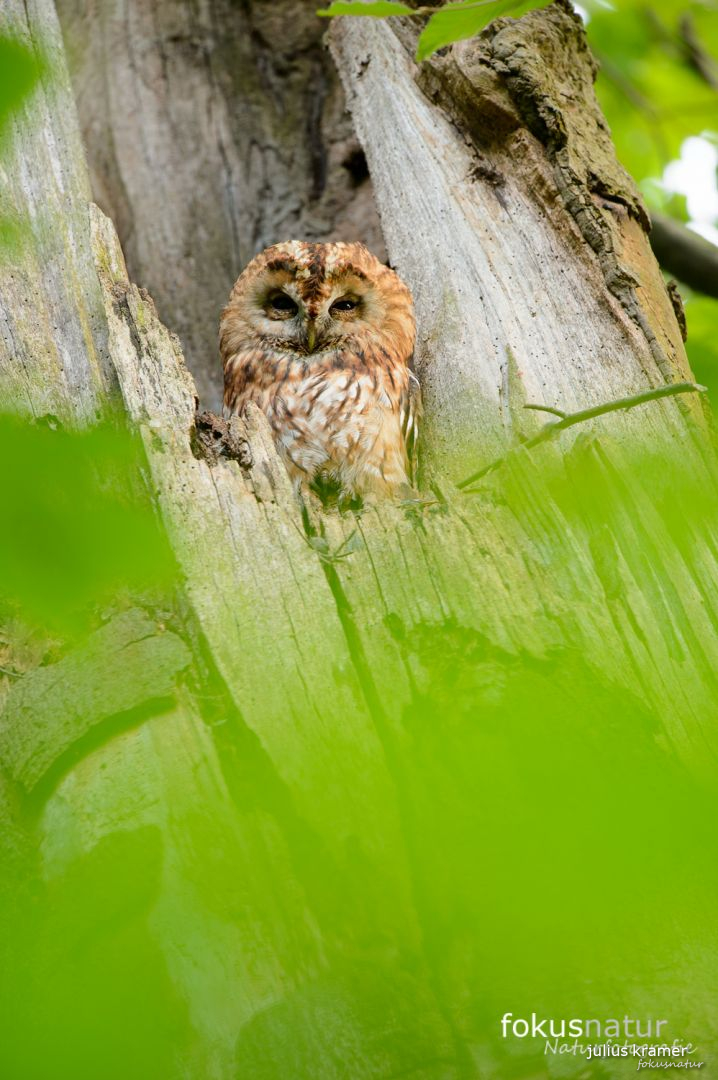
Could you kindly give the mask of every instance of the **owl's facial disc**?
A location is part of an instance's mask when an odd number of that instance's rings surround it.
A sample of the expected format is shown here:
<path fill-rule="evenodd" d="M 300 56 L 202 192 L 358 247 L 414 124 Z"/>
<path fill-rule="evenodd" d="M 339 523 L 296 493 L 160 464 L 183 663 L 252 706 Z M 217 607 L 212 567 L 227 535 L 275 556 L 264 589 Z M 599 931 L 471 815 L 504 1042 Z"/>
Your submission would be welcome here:
<path fill-rule="evenodd" d="M 262 282 L 262 287 L 255 292 L 247 313 L 248 321 L 255 332 L 264 337 L 273 340 L 277 346 L 293 350 L 302 349 L 304 306 L 297 290 L 295 283 L 283 275 L 278 279 L 273 274 L 274 280 Z"/>
<path fill-rule="evenodd" d="M 397 362 L 408 363 L 413 350 L 416 335 L 410 292 L 392 270 L 384 266 L 359 243 L 315 243 L 292 241 L 272 246 L 252 260 L 237 280 L 222 316 L 220 331 L 220 349 L 229 381 L 240 357 L 279 353 L 286 358 L 300 358 L 308 366 L 328 362 L 338 368 L 348 356 L 356 356 L 361 363 L 384 362 L 387 356 L 397 358 Z"/>
<path fill-rule="evenodd" d="M 329 276 L 320 282 L 308 280 L 306 276 L 288 267 L 283 267 L 263 278 L 254 294 L 254 302 L 250 316 L 253 328 L 260 334 L 273 340 L 278 347 L 307 355 L 318 353 L 337 346 L 358 334 L 373 333 L 382 322 L 383 306 L 377 291 L 362 272 L 352 270 Z"/>
<path fill-rule="evenodd" d="M 326 289 L 324 297 L 300 307 L 300 317 L 302 325 L 302 343 L 308 353 L 323 350 L 346 338 L 347 334 L 355 328 L 346 325 L 356 321 L 363 308 L 362 300 L 355 290 L 339 289 Z"/>
<path fill-rule="evenodd" d="M 383 314 L 383 305 L 373 285 L 357 275 L 351 274 L 335 283 L 323 307 L 319 320 L 322 327 L 322 335 L 328 340 L 338 340 L 359 334 L 371 333 L 381 325 Z"/>

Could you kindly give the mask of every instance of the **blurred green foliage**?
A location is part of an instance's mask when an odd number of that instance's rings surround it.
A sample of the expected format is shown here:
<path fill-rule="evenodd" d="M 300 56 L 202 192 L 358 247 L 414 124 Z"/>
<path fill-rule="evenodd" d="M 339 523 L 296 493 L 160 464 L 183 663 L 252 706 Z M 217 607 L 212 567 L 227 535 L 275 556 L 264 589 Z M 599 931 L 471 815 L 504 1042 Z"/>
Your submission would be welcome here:
<path fill-rule="evenodd" d="M 718 301 L 687 290 L 681 290 L 683 296 L 688 321 L 689 335 L 686 345 L 692 369 L 698 382 L 708 387 L 714 406 L 718 398 L 718 342 L 715 329 L 718 325 Z"/>
<path fill-rule="evenodd" d="M 12 37 L 0 36 L 0 139 L 12 114 L 30 93 L 40 78 L 45 68 L 44 62 L 38 62 L 37 54 Z"/>
<path fill-rule="evenodd" d="M 589 42 L 601 65 L 597 83 L 597 95 L 607 117 L 621 162 L 635 178 L 651 210 L 660 211 L 684 222 L 688 220 L 685 197 L 666 190 L 661 183 L 664 168 L 679 156 L 685 139 L 699 135 L 711 141 L 718 139 L 718 4 L 713 0 L 661 0 L 653 5 L 640 0 L 581 0 L 588 17 L 587 31 Z M 688 328 L 687 352 L 697 378 L 718 394 L 718 348 L 715 331 L 718 320 L 718 301 L 699 295 L 684 287 L 681 291 L 684 299 Z"/>
<path fill-rule="evenodd" d="M 521 461 L 504 469 L 489 497 L 514 515 L 560 591 L 573 588 L 576 543 L 604 591 L 607 610 L 626 636 L 638 625 L 618 572 L 624 564 L 642 585 L 642 603 L 665 639 L 667 656 L 681 658 L 686 687 L 700 668 L 707 730 L 699 730 L 690 699 L 681 703 L 669 735 L 616 666 L 601 642 L 534 653 L 511 650 L 452 617 L 408 623 L 400 610 L 384 615 L 411 675 L 409 696 L 378 663 L 363 698 L 388 703 L 403 694 L 407 702 L 370 765 L 358 732 L 357 767 L 376 769 L 386 828 L 381 859 L 365 843 L 362 807 L 351 830 L 334 815 L 335 777 L 308 793 L 322 827 L 312 827 L 298 809 L 303 762 L 275 762 L 234 706 L 216 672 L 194 673 L 193 700 L 216 756 L 205 760 L 172 711 L 168 736 L 151 723 L 168 702 L 99 733 L 76 791 L 70 773 L 34 801 L 0 780 L 0 1075 L 8 1080 L 330 1080 L 404 1076 L 609 1075 L 601 1065 L 586 1073 L 584 1059 L 547 1060 L 542 1043 L 500 1040 L 500 1016 L 662 1016 L 669 1036 L 694 1040 L 701 1057 L 715 1055 L 709 1023 L 716 974 L 715 901 L 718 871 L 715 785 L 697 781 L 672 750 L 695 744 L 711 760 L 710 727 L 718 713 L 718 681 L 709 660 L 709 643 L 692 640 L 691 612 L 715 603 L 702 560 L 718 529 L 718 477 L 695 477 L 688 462 L 635 460 L 613 476 L 596 454 L 577 448 L 529 482 Z M 105 613 L 135 601 L 173 606 L 176 567 L 144 486 L 145 459 L 139 442 L 112 422 L 80 434 L 62 430 L 51 417 L 33 424 L 0 416 L 0 452 L 5 469 L 0 512 L 0 616 L 70 653 Z M 291 723 L 331 733 L 347 723 L 328 700 L 321 716 L 291 717 Z M 11 50 L 12 93 L 15 105 L 30 88 L 28 69 Z M 636 678 L 659 686 L 666 672 L 647 654 Z M 354 546 L 333 569 L 340 576 L 369 553 Z M 654 177 L 661 164 L 653 149 L 631 166 Z M 674 551 L 691 576 L 691 592 L 663 555 Z M 130 720 L 137 731 L 103 758 L 103 741 L 126 734 Z M 697 367 L 711 364 L 712 335 L 706 331 Z M 632 477 L 642 477 L 645 504 L 637 515 Z M 572 611 L 523 614 L 571 623 Z M 229 617 L 252 623 L 239 598 Z M 712 301 L 695 300 L 708 326 Z M 52 673 L 53 653 L 40 656 Z"/>
<path fill-rule="evenodd" d="M 596 89 L 611 128 L 619 159 L 638 182 L 651 206 L 686 219 L 682 202 L 674 200 L 651 180 L 660 178 L 666 165 L 679 156 L 684 139 L 710 131 L 718 132 L 718 5 L 711 1 L 663 0 L 653 5 L 642 0 L 585 0 L 583 6 L 588 16 L 587 31 L 589 42 L 601 65 Z"/>
<path fill-rule="evenodd" d="M 7 857 L 7 831 L 0 838 L 0 1075 L 11 1080 L 336 1080 L 419 1074 L 427 1080 L 482 1076 L 620 1076 L 577 1059 L 546 1056 L 543 1040 L 501 1039 L 500 1019 L 507 1010 L 516 1016 L 665 1018 L 667 1037 L 694 1041 L 699 1060 L 715 1054 L 710 989 L 718 973 L 715 908 L 718 880 L 715 782 L 693 775 L 679 754 L 713 733 L 698 730 L 692 701 L 684 700 L 667 726 L 634 691 L 602 643 L 513 650 L 452 616 L 411 620 L 400 610 L 385 616 L 412 681 L 409 692 L 380 661 L 361 677 L 392 718 L 371 757 L 362 730 L 355 731 L 357 768 L 375 773 L 381 839 L 367 835 L 364 807 L 345 792 L 355 817 L 336 816 L 336 776 L 306 789 L 313 739 L 290 765 L 261 744 L 262 718 L 248 728 L 217 676 L 208 672 L 194 688 L 207 743 L 174 712 L 142 714 L 133 731 L 109 729 L 41 802 L 28 800 L 20 816 L 34 829 L 32 856 L 18 867 Z M 607 608 L 628 633 L 632 617 L 646 619 L 621 588 L 620 565 L 628 565 L 657 629 L 673 652 L 685 649 L 681 680 L 691 688 L 696 670 L 704 675 L 706 722 L 718 715 L 718 678 L 689 636 L 691 602 L 683 567 L 701 587 L 705 550 L 718 528 L 718 484 L 695 476 L 687 462 L 640 456 L 615 473 L 590 439 L 565 455 L 512 461 L 479 496 L 515 515 L 530 550 L 550 569 L 558 596 L 572 588 L 577 543 L 605 591 Z M 24 479 L 10 486 L 9 497 L 26 523 L 21 580 L 13 599 L 28 619 L 49 614 L 33 580 L 48 583 L 48 550 L 33 539 L 79 545 L 83 555 L 56 567 L 66 578 L 55 600 L 74 635 L 73 596 L 88 598 L 128 581 L 157 591 L 167 575 L 150 521 L 125 495 L 139 460 L 135 446 L 110 430 L 89 437 L 30 428 L 14 466 Z M 305 732 L 346 730 L 346 719 L 328 698 L 318 714 L 290 717 Z M 371 556 L 359 547 L 335 568 L 340 577 Z M 672 678 L 645 655 L 646 679 Z M 253 622 L 238 596 L 228 617 Z M 94 545 L 107 552 L 108 568 L 99 567 Z M 297 808 L 311 798 L 314 822 Z M 637 477 L 644 502 L 636 518 Z M 4 452 L 15 429 L 6 422 Z"/>
<path fill-rule="evenodd" d="M 344 15 L 380 18 L 403 15 L 431 14 L 418 40 L 416 55 L 417 62 L 426 59 L 439 49 L 456 41 L 472 37 L 485 27 L 492 20 L 506 14 L 520 15 L 533 8 L 544 6 L 537 0 L 458 0 L 442 5 L 430 4 L 412 8 L 393 0 L 383 0 L 366 4 L 359 0 L 335 0 L 328 8 L 318 10 L 317 14 L 323 17 L 333 17 Z"/>
<path fill-rule="evenodd" d="M 110 423 L 79 433 L 63 432 L 52 417 L 30 426 L 26 420 L 0 414 L 0 458 L 6 464 L 0 506 L 0 602 L 7 612 L 20 611 L 24 622 L 38 630 L 67 637 L 86 629 L 95 606 L 109 604 L 123 593 L 170 588 L 174 572 L 173 558 L 149 502 L 142 494 L 140 484 L 142 456 L 139 440 Z"/>
<path fill-rule="evenodd" d="M 416 60 L 422 61 L 447 44 L 473 36 L 486 26 L 488 22 L 505 14 L 519 15 L 532 8 L 543 6 L 540 2 L 528 0 L 493 0 L 489 3 L 465 0 L 461 2 L 447 4 L 443 9 L 432 15 L 420 36 L 417 45 Z"/>
<path fill-rule="evenodd" d="M 42 77 L 48 71 L 48 64 L 42 53 L 36 49 L 31 49 L 14 37 L 0 34 L 0 165 L 7 145 L 12 118 L 15 113 L 30 96 Z M 12 260 L 20 253 L 27 230 L 27 224 L 9 209 L 0 188 L 0 260 Z"/>
<path fill-rule="evenodd" d="M 335 0 L 328 8 L 318 10 L 317 14 L 322 17 L 333 17 L 343 15 L 357 15 L 375 17 L 388 17 L 398 15 L 410 15 L 415 13 L 412 8 L 395 0 L 371 0 L 367 3 L 363 3 L 362 0 Z"/>

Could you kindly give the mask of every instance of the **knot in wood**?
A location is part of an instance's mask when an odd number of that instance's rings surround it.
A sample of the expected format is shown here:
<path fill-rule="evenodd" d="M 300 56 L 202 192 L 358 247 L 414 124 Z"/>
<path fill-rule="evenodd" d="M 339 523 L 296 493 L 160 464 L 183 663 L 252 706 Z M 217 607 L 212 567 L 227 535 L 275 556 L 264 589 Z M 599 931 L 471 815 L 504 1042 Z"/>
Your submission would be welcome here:
<path fill-rule="evenodd" d="M 196 415 L 194 428 L 191 437 L 192 452 L 196 458 L 205 460 L 211 465 L 216 465 L 220 457 L 237 461 L 241 467 L 247 469 L 251 468 L 253 461 L 250 445 L 240 432 L 238 419 L 234 416 L 228 420 L 209 411 L 204 411 Z"/>

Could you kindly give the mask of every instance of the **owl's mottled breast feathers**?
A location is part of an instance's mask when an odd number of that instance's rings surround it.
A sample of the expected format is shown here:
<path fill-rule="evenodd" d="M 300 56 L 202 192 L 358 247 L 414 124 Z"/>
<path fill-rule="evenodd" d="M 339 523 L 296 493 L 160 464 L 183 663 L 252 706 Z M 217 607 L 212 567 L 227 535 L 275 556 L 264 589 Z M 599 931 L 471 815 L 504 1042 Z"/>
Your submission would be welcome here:
<path fill-rule="evenodd" d="M 399 277 L 359 244 L 310 244 L 296 241 L 273 246 L 252 260 L 236 282 L 220 324 L 220 347 L 225 373 L 225 408 L 238 413 L 251 400 L 268 415 L 277 446 L 292 476 L 300 483 L 316 481 L 320 473 L 334 481 L 346 495 L 410 491 L 408 450 L 415 440 L 419 405 L 417 380 L 409 368 L 414 346 L 415 332 L 411 295 Z"/>

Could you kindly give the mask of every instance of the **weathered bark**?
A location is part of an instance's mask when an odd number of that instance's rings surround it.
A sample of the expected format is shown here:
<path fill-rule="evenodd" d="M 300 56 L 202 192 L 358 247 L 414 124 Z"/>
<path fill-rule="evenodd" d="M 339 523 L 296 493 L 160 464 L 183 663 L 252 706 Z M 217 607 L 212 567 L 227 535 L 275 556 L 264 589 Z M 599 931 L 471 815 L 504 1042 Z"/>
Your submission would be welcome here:
<path fill-rule="evenodd" d="M 277 3 L 215 0 L 205 3 L 103 0 L 89 6 L 82 0 L 60 0 L 57 5 L 68 49 L 95 201 L 114 219 L 133 280 L 150 290 L 163 320 L 178 335 L 205 406 L 217 409 L 221 401 L 221 372 L 216 341 L 219 312 L 240 270 L 258 250 L 288 238 L 361 240 L 382 257 L 383 243 L 363 160 L 346 114 L 338 76 L 320 40 L 327 26 L 304 0 Z"/>
<path fill-rule="evenodd" d="M 112 389 L 115 374 L 106 347 L 102 300 L 90 247 L 88 200 L 90 192 L 75 112 L 72 104 L 59 26 L 48 5 L 26 5 L 12 0 L 0 9 L 0 31 L 18 36 L 23 43 L 38 50 L 38 61 L 47 59 L 40 87 L 15 119 L 3 156 L 1 213 L 21 223 L 23 239 L 18 253 L 5 254 L 1 268 L 2 294 L 0 373 L 4 403 L 37 415 L 54 414 L 63 419 L 96 417 Z"/>
<path fill-rule="evenodd" d="M 449 467 L 465 468 L 469 453 L 495 453 L 502 443 L 539 422 L 521 411 L 525 402 L 544 403 L 570 410 L 685 376 L 688 368 L 678 324 L 646 236 L 647 216 L 632 181 L 620 168 L 593 91 L 594 68 L 578 18 L 569 5 L 554 4 L 549 13 L 496 21 L 475 41 L 457 44 L 448 55 L 417 68 L 387 22 L 362 19 L 338 21 L 331 39 L 355 123 L 366 152 L 391 260 L 413 290 L 419 314 L 417 365 L 428 408 L 423 443 Z M 654 411 L 645 426 L 657 434 L 677 415 L 674 404 Z"/>
<path fill-rule="evenodd" d="M 581 513 L 569 514 L 551 485 L 558 472 L 567 486 L 583 459 L 596 488 L 610 486 L 622 445 L 638 427 L 636 413 L 601 418 L 587 449 L 545 446 L 510 470 L 511 500 L 496 474 L 478 499 L 451 494 L 460 469 L 487 460 L 530 424 L 520 408 L 528 399 L 571 409 L 688 374 L 679 329 L 647 241 L 640 202 L 615 163 L 591 93 L 591 63 L 577 22 L 563 3 L 514 23 L 507 19 L 418 73 L 392 26 L 347 20 L 333 31 L 333 46 L 372 173 L 390 257 L 414 289 L 420 330 L 419 370 L 426 391 L 426 465 L 446 501 L 416 514 L 388 505 L 354 517 L 315 515 L 320 537 L 308 535 L 261 414 L 235 423 L 251 449 L 252 462 L 195 457 L 195 391 L 177 343 L 128 276 L 112 224 L 88 202 L 72 104 L 58 57 L 51 112 L 15 125 L 15 200 L 58 200 L 53 171 L 39 166 L 52 131 L 66 182 L 66 249 L 77 262 L 71 294 L 41 269 L 57 238 L 37 229 L 21 272 L 36 298 L 36 318 L 24 321 L 16 271 L 0 266 L 2 316 L 14 327 L 0 354 L 2 399 L 82 423 L 115 395 L 144 442 L 148 481 L 180 568 L 183 585 L 169 638 L 149 630 L 134 661 L 160 654 L 161 662 L 141 695 L 68 711 L 52 677 L 67 690 L 78 665 L 113 662 L 113 622 L 81 652 L 17 680 L 0 727 L 9 806 L 19 806 L 47 889 L 84 888 L 125 860 L 139 863 L 144 888 L 128 905 L 157 950 L 151 974 L 172 986 L 169 1048 L 155 1075 L 214 1078 L 499 1076 L 507 1052 L 488 1029 L 506 1007 L 504 986 L 481 981 L 494 926 L 476 932 L 477 912 L 497 915 L 481 896 L 502 864 L 491 777 L 475 764 L 517 752 L 503 726 L 513 701 L 537 703 L 536 740 L 585 745 L 615 779 L 627 751 L 707 776 L 714 770 L 718 600 L 715 549 L 703 533 L 678 545 L 641 478 L 627 474 L 614 528 L 591 517 L 591 491 L 576 493 Z M 707 1039 L 709 1016 L 693 975 L 703 925 L 684 907 L 672 912 L 670 980 L 658 949 L 650 987 L 634 987 L 623 967 L 620 999 L 644 1014 L 671 1005 L 676 1026 Z M 700 468 L 701 414 L 671 401 L 650 405 L 640 432 L 660 449 L 676 443 Z M 49 0 L 11 10 L 30 40 L 55 32 Z M 578 976 L 566 984 L 565 1015 L 593 1015 L 590 987 Z M 577 669 L 595 690 L 595 705 L 576 711 L 571 701 Z M 30 704 L 53 728 L 36 741 L 23 719 Z M 343 561 L 330 557 L 356 528 L 364 546 Z M 469 655 L 471 675 L 456 685 L 441 672 Z M 269 204 L 280 206 L 286 166 L 278 167 Z M 543 994 L 542 971 L 529 971 L 526 994 Z M 127 202 L 138 225 L 146 182 Z M 530 925 L 524 896 L 506 902 Z M 63 337 L 76 324 L 90 327 L 82 340 Z M 57 329 L 49 313 L 59 305 L 65 317 Z M 567 952 L 582 939 L 566 930 Z M 618 708 L 625 732 L 611 727 Z M 660 927 L 635 925 L 638 937 Z"/>

